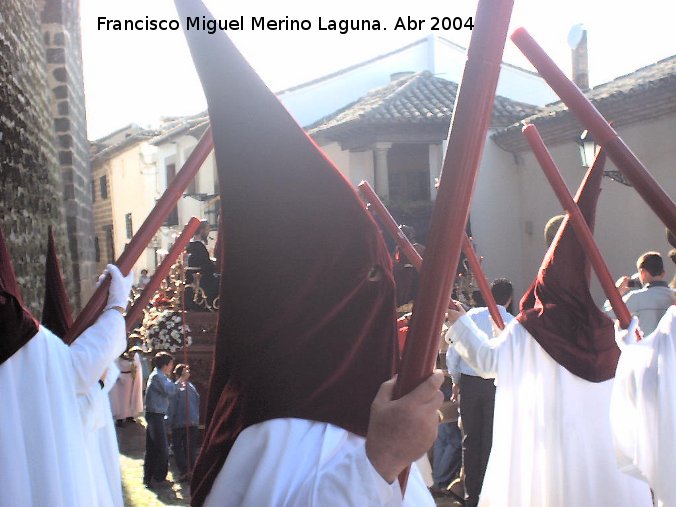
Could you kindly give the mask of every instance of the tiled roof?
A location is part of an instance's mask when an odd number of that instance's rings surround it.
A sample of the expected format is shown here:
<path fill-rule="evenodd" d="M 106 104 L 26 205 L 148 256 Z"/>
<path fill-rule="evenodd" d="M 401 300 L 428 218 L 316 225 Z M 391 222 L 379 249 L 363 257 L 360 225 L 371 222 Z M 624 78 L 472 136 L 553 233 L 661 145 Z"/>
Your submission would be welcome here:
<path fill-rule="evenodd" d="M 307 130 L 310 135 L 327 139 L 338 139 L 344 136 L 389 127 L 413 127 L 437 125 L 447 129 L 452 113 L 459 84 L 435 76 L 427 71 L 400 78 L 383 87 L 374 90 L 358 100 L 309 126 Z M 491 126 L 500 127 L 508 125 L 537 111 L 539 107 L 496 96 Z"/>
<path fill-rule="evenodd" d="M 90 159 L 92 163 L 104 161 L 137 144 L 146 141 L 156 144 L 167 141 L 176 136 L 184 134 L 200 137 L 209 125 L 209 114 L 205 111 L 194 115 L 179 117 L 164 117 L 160 126 L 156 129 L 145 129 L 135 124 L 128 125 L 101 138 L 90 142 Z"/>
<path fill-rule="evenodd" d="M 208 112 L 204 111 L 195 115 L 185 117 L 163 118 L 163 123 L 161 126 L 161 134 L 157 137 L 152 139 L 151 143 L 157 145 L 167 141 L 179 135 L 193 135 L 199 138 L 209 125 L 209 119 Z"/>
<path fill-rule="evenodd" d="M 606 119 L 612 122 L 615 128 L 625 125 L 669 115 L 676 113 L 676 55 L 670 57 L 598 86 L 584 93 Z M 495 142 L 504 149 L 511 152 L 517 152 L 529 149 L 521 132 L 522 123 L 531 123 L 537 126 L 544 140 L 552 144 L 570 141 L 579 137 L 580 132 L 585 129 L 563 103 L 559 101 L 544 108 L 536 114 L 526 117 L 520 122 L 509 126 L 495 133 L 492 137 Z"/>
<path fill-rule="evenodd" d="M 107 159 L 133 145 L 157 136 L 160 132 L 156 130 L 145 129 L 135 124 L 131 124 L 100 138 L 90 142 L 90 159 L 91 163 L 99 162 Z"/>

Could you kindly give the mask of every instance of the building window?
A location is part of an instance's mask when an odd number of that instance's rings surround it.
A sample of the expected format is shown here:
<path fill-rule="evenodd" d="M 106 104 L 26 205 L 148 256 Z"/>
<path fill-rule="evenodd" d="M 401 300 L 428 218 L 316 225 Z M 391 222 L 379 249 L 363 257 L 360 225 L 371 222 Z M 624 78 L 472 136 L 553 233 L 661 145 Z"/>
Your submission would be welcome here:
<path fill-rule="evenodd" d="M 115 259 L 115 253 L 113 231 L 113 225 L 108 225 L 103 227 L 106 238 L 107 260 L 108 263 L 113 263 Z"/>
<path fill-rule="evenodd" d="M 388 151 L 388 168 L 389 196 L 390 200 L 402 202 L 421 201 L 430 201 L 429 149 L 427 144 L 401 144 L 393 145 Z"/>
<path fill-rule="evenodd" d="M 97 235 L 94 239 L 95 260 L 97 263 L 101 261 L 101 256 L 99 240 L 98 236 Z"/>
<path fill-rule="evenodd" d="M 91 182 L 91 195 L 92 203 L 95 203 L 96 201 L 96 187 L 95 182 L 93 179 Z"/>
<path fill-rule="evenodd" d="M 191 181 L 186 191 L 187 195 L 193 195 L 197 193 L 197 176 L 195 176 Z"/>
<path fill-rule="evenodd" d="M 102 199 L 106 199 L 108 198 L 108 194 L 107 177 L 106 175 L 100 177 L 99 181 L 100 185 L 100 194 Z"/>
<path fill-rule="evenodd" d="M 132 239 L 133 235 L 132 213 L 127 213 L 125 216 L 125 222 L 127 239 Z"/>
<path fill-rule="evenodd" d="M 176 176 L 176 167 L 175 163 L 166 165 L 166 182 L 167 188 Z M 179 207 L 175 206 L 170 213 L 167 218 L 165 224 L 167 226 L 174 226 L 178 225 L 178 208 Z"/>

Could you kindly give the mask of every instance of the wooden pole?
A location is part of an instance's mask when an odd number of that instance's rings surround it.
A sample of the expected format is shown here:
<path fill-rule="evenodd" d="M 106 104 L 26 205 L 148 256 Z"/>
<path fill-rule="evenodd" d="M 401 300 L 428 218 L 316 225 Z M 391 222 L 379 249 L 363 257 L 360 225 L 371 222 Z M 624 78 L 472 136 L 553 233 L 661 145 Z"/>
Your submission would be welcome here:
<path fill-rule="evenodd" d="M 538 71 L 539 73 L 580 121 L 591 133 L 594 139 L 606 152 L 610 158 L 631 183 L 647 204 L 670 230 L 676 234 L 676 205 L 650 174 L 641 162 L 579 88 L 571 81 L 563 73 L 524 28 L 519 28 L 511 36 L 512 40 Z"/>
<path fill-rule="evenodd" d="M 399 227 L 394 219 L 368 182 L 362 181 L 358 186 L 365 198 L 371 205 L 380 218 L 382 224 L 393 237 L 404 254 L 419 273 L 423 263 L 423 259 Z M 475 251 L 465 232 L 462 242 L 462 251 L 466 255 L 472 271 L 475 275 L 480 289 L 493 320 L 500 329 L 504 329 L 504 323 L 490 288 Z"/>
<path fill-rule="evenodd" d="M 487 279 L 480 265 L 480 261 L 468 236 L 465 234 L 462 241 L 462 250 L 468 260 L 471 270 L 475 275 L 479 289 L 485 301 L 490 314 L 493 321 L 500 330 L 504 329 L 505 325 L 490 287 Z"/>
<path fill-rule="evenodd" d="M 566 211 L 577 238 L 585 252 L 618 319 L 624 330 L 630 325 L 631 315 L 614 284 L 612 277 L 589 228 L 578 206 L 574 201 L 561 175 L 536 128 L 534 125 L 526 125 L 523 131 L 544 173 L 561 204 Z"/>
<path fill-rule="evenodd" d="M 431 375 L 438 351 L 441 330 L 460 255 L 462 240 L 469 213 L 469 209 L 493 107 L 503 51 L 514 0 L 479 0 L 473 33 L 468 50 L 467 60 L 455 103 L 444 165 L 432 218 L 418 292 L 412 315 L 408 337 L 404 349 L 394 395 L 398 398 L 408 393 Z M 399 478 L 404 491 L 408 469 Z"/>
<path fill-rule="evenodd" d="M 176 239 L 171 249 L 158 267 L 148 283 L 127 313 L 125 317 L 126 328 L 127 332 L 131 331 L 141 318 L 144 309 L 163 281 L 191 238 L 197 231 L 201 223 L 200 218 L 192 217 L 182 232 Z"/>
<path fill-rule="evenodd" d="M 208 128 L 180 170 L 157 202 L 155 206 L 115 263 L 123 275 L 127 275 L 141 255 L 153 236 L 164 222 L 181 196 L 192 180 L 213 148 L 213 140 L 211 128 Z M 80 313 L 64 338 L 65 343 L 70 343 L 94 322 L 105 306 L 110 281 L 110 277 L 107 278 L 101 283 Z"/>
<path fill-rule="evenodd" d="M 421 256 L 404 233 L 398 226 L 394 218 L 371 186 L 366 180 L 359 183 L 358 187 L 367 201 L 373 208 L 385 228 L 394 239 L 401 250 L 418 273 L 422 269 L 423 260 Z"/>

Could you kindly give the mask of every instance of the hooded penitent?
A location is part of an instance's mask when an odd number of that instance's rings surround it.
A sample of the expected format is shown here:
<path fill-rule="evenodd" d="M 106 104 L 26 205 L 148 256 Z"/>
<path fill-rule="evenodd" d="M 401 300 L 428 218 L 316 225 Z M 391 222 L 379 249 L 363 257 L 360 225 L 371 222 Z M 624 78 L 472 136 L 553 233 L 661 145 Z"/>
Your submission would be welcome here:
<path fill-rule="evenodd" d="M 10 255 L 1 228 L 0 231 L 0 365 L 8 359 L 29 341 L 38 332 L 38 323 L 26 307 L 21 296 L 14 272 Z"/>
<path fill-rule="evenodd" d="M 42 316 L 42 324 L 56 335 L 63 339 L 66 332 L 72 324 L 72 314 L 61 271 L 60 263 L 51 226 L 48 228 L 48 246 L 46 259 L 45 278 L 45 295 Z"/>
<path fill-rule="evenodd" d="M 553 359 L 572 373 L 588 381 L 600 382 L 613 378 L 620 352 L 615 343 L 613 322 L 595 305 L 589 290 L 591 268 L 583 249 L 576 237 L 567 215 L 542 263 L 536 279 L 522 299 L 518 320 Z M 605 158 L 602 152 L 588 173 L 575 199 L 590 229 L 594 227 L 597 200 L 599 196 Z"/>
<path fill-rule="evenodd" d="M 222 258 L 220 308 L 214 361 L 208 399 L 206 437 L 193 475 L 192 504 L 201 505 L 237 436 L 246 427 L 272 418 L 292 417 L 331 423 L 362 436 L 366 434 L 370 404 L 381 383 L 395 373 L 398 355 L 394 290 L 390 258 L 377 227 L 352 187 L 299 126 L 242 57 L 223 31 L 212 35 L 192 29 L 185 32 L 207 98 L 220 184 L 222 233 L 226 236 L 218 256 Z M 176 0 L 180 18 L 212 16 L 198 0 Z"/>

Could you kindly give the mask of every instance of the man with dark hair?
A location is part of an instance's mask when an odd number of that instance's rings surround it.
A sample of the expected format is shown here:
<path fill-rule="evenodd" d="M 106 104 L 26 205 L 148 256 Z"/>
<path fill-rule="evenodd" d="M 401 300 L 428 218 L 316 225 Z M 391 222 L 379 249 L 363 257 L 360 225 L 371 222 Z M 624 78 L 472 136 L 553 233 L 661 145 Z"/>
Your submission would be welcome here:
<path fill-rule="evenodd" d="M 460 413 L 463 429 L 463 457 L 466 506 L 477 506 L 492 444 L 493 418 L 495 399 L 495 386 L 493 378 L 483 378 L 462 359 L 455 348 L 450 347 L 447 352 L 447 366 L 453 382 L 452 400 L 457 400 L 460 394 Z M 498 278 L 492 282 L 491 289 L 504 323 L 508 324 L 514 318 L 505 307 L 511 306 L 513 291 L 512 283 L 505 278 Z M 487 336 L 496 337 L 500 332 L 491 318 L 487 307 L 478 307 L 469 311 L 468 315 Z"/>
<path fill-rule="evenodd" d="M 639 318 L 639 326 L 645 335 L 652 333 L 669 306 L 676 303 L 676 290 L 669 288 L 665 280 L 666 275 L 662 258 L 658 252 L 650 251 L 639 256 L 636 264 L 640 282 L 644 287 L 634 290 L 630 290 L 630 277 L 626 275 L 617 280 L 616 285 L 630 312 Z M 607 300 L 603 308 L 610 316 L 614 315 Z"/>
<path fill-rule="evenodd" d="M 166 352 L 160 352 L 155 355 L 154 362 L 154 369 L 148 380 L 145 399 L 146 403 L 146 446 L 144 460 L 144 474 L 143 481 L 145 486 L 149 488 L 153 486 L 152 480 L 162 483 L 166 478 L 168 467 L 168 443 L 165 419 L 169 408 L 170 398 L 176 394 L 177 386 L 168 378 L 172 372 L 174 365 L 174 357 Z M 178 380 L 184 383 L 188 378 L 185 373 Z"/>

